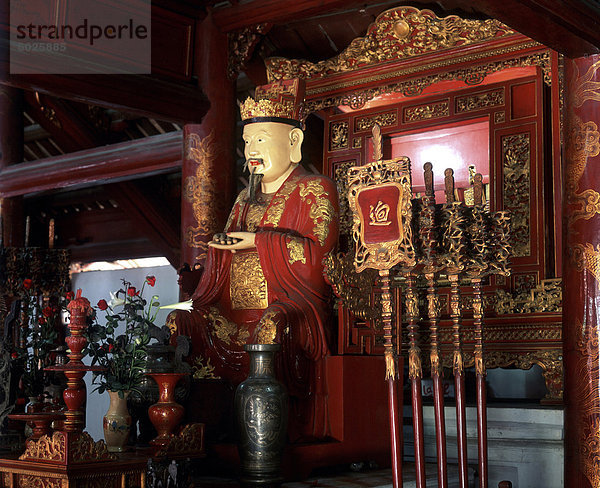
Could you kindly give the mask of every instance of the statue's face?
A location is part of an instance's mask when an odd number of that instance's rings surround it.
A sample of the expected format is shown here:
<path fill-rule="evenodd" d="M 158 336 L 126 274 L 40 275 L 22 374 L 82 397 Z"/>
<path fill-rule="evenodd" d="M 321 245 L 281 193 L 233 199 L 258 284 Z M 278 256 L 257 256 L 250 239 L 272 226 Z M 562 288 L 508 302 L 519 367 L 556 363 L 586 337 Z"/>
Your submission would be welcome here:
<path fill-rule="evenodd" d="M 246 125 L 243 130 L 243 137 L 245 144 L 244 152 L 250 173 L 263 174 L 263 182 L 268 183 L 276 180 L 288 171 L 292 164 L 292 153 L 295 143 L 291 136 L 294 128 L 287 124 L 275 122 L 257 122 Z"/>

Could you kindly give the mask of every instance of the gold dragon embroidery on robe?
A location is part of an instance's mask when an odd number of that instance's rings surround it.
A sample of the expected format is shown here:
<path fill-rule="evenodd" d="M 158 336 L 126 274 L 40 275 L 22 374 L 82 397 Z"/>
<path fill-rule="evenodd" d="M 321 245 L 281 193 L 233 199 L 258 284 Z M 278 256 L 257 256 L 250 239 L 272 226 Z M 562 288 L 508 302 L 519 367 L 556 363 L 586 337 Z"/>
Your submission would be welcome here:
<path fill-rule="evenodd" d="M 245 327 L 240 327 L 234 322 L 221 315 L 219 309 L 211 306 L 206 316 L 212 327 L 215 336 L 225 343 L 231 345 L 231 344 L 244 345 L 249 337 L 249 330 Z"/>
<path fill-rule="evenodd" d="M 312 220 L 314 225 L 313 232 L 318 239 L 320 244 L 324 245 L 329 233 L 329 225 L 335 216 L 335 210 L 321 182 L 316 179 L 300 185 L 300 195 L 303 202 L 311 205 L 309 215 Z M 314 202 L 310 196 L 311 194 L 314 198 Z"/>
<path fill-rule="evenodd" d="M 231 304 L 233 309 L 265 309 L 268 305 L 268 291 L 267 282 L 262 269 L 259 256 L 257 252 L 246 252 L 242 253 L 235 253 L 232 257 L 230 272 L 230 290 Z"/>
<path fill-rule="evenodd" d="M 285 182 L 283 186 L 273 198 L 271 204 L 267 210 L 263 223 L 266 225 L 273 225 L 275 228 L 279 223 L 285 209 L 285 206 L 289 197 L 293 192 L 297 186 L 298 178 L 296 177 L 291 177 Z"/>
<path fill-rule="evenodd" d="M 292 264 L 299 261 L 303 264 L 306 264 L 306 259 L 304 253 L 304 247 L 301 240 L 298 238 L 292 237 L 286 242 L 286 246 L 288 250 L 289 256 L 289 263 Z"/>

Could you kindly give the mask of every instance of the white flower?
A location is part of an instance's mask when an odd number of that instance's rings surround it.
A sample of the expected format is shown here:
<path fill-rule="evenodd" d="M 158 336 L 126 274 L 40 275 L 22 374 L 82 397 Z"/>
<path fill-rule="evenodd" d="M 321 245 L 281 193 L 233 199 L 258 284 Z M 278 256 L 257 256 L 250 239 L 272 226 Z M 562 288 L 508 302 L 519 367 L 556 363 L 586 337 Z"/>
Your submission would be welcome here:
<path fill-rule="evenodd" d="M 125 302 L 125 300 L 120 298 L 117 298 L 116 294 L 110 291 L 110 295 L 111 299 L 108 305 L 112 309 L 113 309 L 118 306 L 122 306 Z"/>
<path fill-rule="evenodd" d="M 161 309 L 171 309 L 184 310 L 190 312 L 193 310 L 193 302 L 191 299 L 186 301 L 168 305 L 158 307 Z"/>

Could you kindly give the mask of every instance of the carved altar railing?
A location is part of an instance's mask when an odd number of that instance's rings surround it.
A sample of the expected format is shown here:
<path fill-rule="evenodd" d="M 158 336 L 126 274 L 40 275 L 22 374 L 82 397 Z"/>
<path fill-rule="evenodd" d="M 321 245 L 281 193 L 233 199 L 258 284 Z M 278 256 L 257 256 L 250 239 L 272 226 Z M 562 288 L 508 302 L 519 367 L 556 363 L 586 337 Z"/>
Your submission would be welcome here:
<path fill-rule="evenodd" d="M 484 298 L 485 322 L 485 363 L 487 369 L 514 367 L 527 370 L 536 365 L 541 367 L 548 391 L 543 403 L 561 403 L 563 394 L 562 334 L 562 294 L 561 279 L 545 280 L 537 287 L 526 292 L 510 293 L 504 290 L 487 290 Z M 379 316 L 379 295 L 373 275 L 357 275 L 351 268 L 352 256 L 342 254 L 327 257 L 326 273 L 338 298 L 338 317 L 339 323 L 338 352 L 344 354 L 383 354 L 383 331 Z M 442 311 L 442 319 L 440 323 L 440 340 L 444 367 L 451 367 L 452 332 L 448 306 L 449 290 L 441 287 L 439 300 Z M 474 341 L 473 320 L 467 315 L 463 322 L 465 366 L 470 368 L 474 362 L 473 355 Z M 465 310 L 472 309 L 470 301 L 473 297 L 466 293 L 461 297 Z M 419 299 L 420 309 L 425 307 L 424 288 Z M 429 345 L 425 343 L 423 348 L 426 353 Z M 402 285 L 396 282 L 392 289 Z M 405 336 L 403 342 L 408 342 Z M 426 316 L 424 309 L 422 316 Z"/>

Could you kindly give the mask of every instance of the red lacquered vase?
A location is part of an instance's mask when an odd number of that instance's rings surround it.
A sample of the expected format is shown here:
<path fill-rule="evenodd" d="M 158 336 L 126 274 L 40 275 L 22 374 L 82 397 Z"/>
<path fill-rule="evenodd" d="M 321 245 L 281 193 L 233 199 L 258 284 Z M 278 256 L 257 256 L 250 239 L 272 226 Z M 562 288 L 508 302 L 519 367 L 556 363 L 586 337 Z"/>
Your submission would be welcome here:
<path fill-rule="evenodd" d="M 178 382 L 187 373 L 150 373 L 147 375 L 154 379 L 158 386 L 159 390 L 159 401 L 148 408 L 148 413 L 150 420 L 158 433 L 157 437 L 149 442 L 156 446 L 166 446 L 173 436 L 174 429 L 179 425 L 184 413 L 184 407 L 175 401 L 175 388 Z"/>

